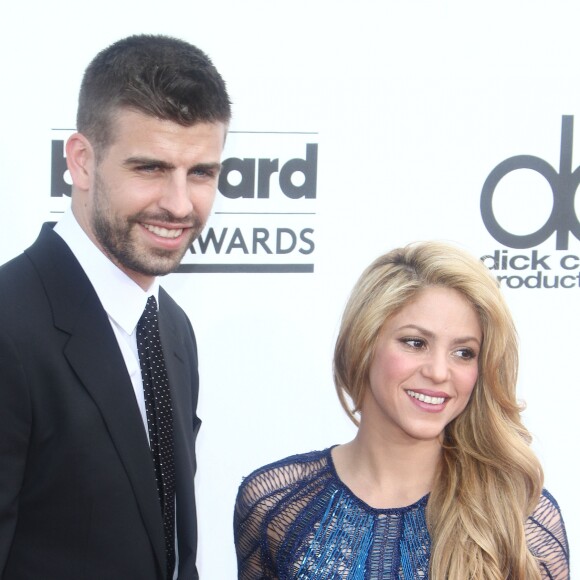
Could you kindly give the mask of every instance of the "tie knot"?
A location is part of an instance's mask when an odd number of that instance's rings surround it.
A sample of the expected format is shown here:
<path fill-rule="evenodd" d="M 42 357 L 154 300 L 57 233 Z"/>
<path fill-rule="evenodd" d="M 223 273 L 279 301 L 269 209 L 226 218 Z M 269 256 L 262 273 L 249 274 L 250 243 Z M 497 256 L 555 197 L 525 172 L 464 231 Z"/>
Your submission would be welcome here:
<path fill-rule="evenodd" d="M 145 311 L 146 313 L 153 312 L 157 313 L 157 303 L 155 297 L 152 295 L 150 295 L 147 300 L 146 306 L 145 307 Z"/>
<path fill-rule="evenodd" d="M 157 303 L 155 297 L 151 295 L 149 296 L 144 310 L 138 322 L 137 333 L 138 342 L 140 339 L 140 333 L 146 333 L 157 327 L 158 323 Z"/>

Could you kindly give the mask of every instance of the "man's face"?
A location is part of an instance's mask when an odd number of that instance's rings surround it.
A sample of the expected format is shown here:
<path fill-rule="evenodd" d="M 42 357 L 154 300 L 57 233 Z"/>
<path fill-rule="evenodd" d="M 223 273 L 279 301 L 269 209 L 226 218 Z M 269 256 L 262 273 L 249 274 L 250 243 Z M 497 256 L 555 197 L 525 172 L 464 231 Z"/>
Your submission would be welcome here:
<path fill-rule="evenodd" d="M 186 127 L 129 110 L 120 110 L 113 121 L 113 139 L 95 163 L 92 182 L 80 203 L 72 204 L 75 215 L 83 228 L 100 249 L 122 270 L 143 288 L 148 288 L 155 276 L 169 273 L 176 269 L 187 249 L 203 228 L 211 210 L 216 191 L 226 127 L 223 123 L 200 123 Z"/>

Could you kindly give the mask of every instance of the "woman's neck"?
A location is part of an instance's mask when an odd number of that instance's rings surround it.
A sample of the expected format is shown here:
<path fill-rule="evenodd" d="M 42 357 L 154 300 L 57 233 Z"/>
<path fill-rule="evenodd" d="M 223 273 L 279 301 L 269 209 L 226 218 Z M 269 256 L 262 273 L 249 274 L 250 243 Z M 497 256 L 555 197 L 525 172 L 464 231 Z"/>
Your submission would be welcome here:
<path fill-rule="evenodd" d="M 353 492 L 358 497 L 371 506 L 377 508 L 395 508 L 410 505 L 431 491 L 432 486 L 438 470 L 441 456 L 441 445 L 439 441 L 401 440 L 388 439 L 369 432 L 361 426 L 356 437 L 351 442 L 333 449 L 332 456 L 339 477 Z"/>

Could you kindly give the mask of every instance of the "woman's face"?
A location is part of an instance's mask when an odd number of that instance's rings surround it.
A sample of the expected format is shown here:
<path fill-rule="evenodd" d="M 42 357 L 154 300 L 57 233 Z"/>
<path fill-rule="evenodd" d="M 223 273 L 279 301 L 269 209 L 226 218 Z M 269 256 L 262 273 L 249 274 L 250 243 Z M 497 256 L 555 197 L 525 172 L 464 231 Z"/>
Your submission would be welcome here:
<path fill-rule="evenodd" d="M 465 409 L 478 377 L 478 361 L 482 340 L 482 331 L 478 315 L 472 305 L 456 290 L 438 287 L 429 287 L 419 293 L 418 297 L 385 322 L 379 335 L 375 353 L 370 369 L 368 386 L 361 409 L 361 425 L 396 440 L 439 440 L 446 426 Z"/>

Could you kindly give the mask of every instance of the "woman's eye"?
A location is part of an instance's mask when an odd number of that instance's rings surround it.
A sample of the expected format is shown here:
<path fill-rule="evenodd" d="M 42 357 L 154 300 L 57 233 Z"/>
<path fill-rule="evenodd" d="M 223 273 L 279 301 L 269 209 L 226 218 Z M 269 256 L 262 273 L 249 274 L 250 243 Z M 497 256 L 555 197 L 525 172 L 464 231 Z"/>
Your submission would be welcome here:
<path fill-rule="evenodd" d="M 476 358 L 476 352 L 469 348 L 464 348 L 456 351 L 457 356 L 462 359 L 465 360 L 471 360 L 475 358 Z"/>
<path fill-rule="evenodd" d="M 423 339 L 413 338 L 404 338 L 403 337 L 402 342 L 411 347 L 415 349 L 419 349 L 425 347 L 425 342 Z"/>

